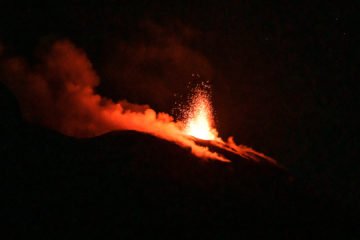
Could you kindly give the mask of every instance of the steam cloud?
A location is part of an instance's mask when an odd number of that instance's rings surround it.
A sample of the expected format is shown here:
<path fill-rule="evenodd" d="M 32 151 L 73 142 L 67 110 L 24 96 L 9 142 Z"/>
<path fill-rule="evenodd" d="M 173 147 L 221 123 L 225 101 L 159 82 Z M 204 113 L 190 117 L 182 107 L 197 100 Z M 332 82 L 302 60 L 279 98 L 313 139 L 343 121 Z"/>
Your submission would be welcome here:
<path fill-rule="evenodd" d="M 2 79 L 18 98 L 23 115 L 28 121 L 55 129 L 67 135 L 78 137 L 91 137 L 115 130 L 133 130 L 151 134 L 158 137 L 174 142 L 179 145 L 191 149 L 192 153 L 199 157 L 216 159 L 222 161 L 230 161 L 216 152 L 211 152 L 208 148 L 199 145 L 191 138 L 182 132 L 182 123 L 174 121 L 172 117 L 165 113 L 157 113 L 147 105 L 137 105 L 123 100 L 115 102 L 96 93 L 94 89 L 98 86 L 100 81 L 85 53 L 76 47 L 68 40 L 62 40 L 54 43 L 48 52 L 42 55 L 39 64 L 31 66 L 22 58 L 15 57 L 4 60 L 0 63 Z M 235 144 L 232 138 L 226 143 L 219 139 L 214 145 L 230 151 L 243 157 L 255 160 L 262 158 L 276 164 L 274 160 L 247 147 Z"/>

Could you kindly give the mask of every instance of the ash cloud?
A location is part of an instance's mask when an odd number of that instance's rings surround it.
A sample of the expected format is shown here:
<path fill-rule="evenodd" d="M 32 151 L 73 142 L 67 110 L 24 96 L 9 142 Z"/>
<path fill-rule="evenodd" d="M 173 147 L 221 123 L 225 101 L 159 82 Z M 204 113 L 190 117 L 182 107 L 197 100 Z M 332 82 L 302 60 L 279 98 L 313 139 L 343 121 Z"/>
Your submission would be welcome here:
<path fill-rule="evenodd" d="M 122 100 L 116 103 L 109 99 L 96 94 L 94 88 L 98 86 L 100 82 L 99 77 L 93 69 L 91 63 L 84 52 L 76 47 L 68 40 L 62 40 L 54 43 L 49 50 L 49 52 L 41 56 L 40 63 L 34 66 L 30 66 L 23 58 L 17 57 L 11 58 L 3 61 L 2 68 L 3 78 L 5 82 L 15 94 L 19 100 L 24 117 L 31 122 L 38 123 L 60 131 L 68 135 L 79 137 L 89 137 L 97 135 L 113 130 L 114 128 L 123 129 L 129 128 L 111 118 L 114 114 L 137 114 L 147 116 L 152 116 L 150 107 L 146 105 L 138 105 Z"/>

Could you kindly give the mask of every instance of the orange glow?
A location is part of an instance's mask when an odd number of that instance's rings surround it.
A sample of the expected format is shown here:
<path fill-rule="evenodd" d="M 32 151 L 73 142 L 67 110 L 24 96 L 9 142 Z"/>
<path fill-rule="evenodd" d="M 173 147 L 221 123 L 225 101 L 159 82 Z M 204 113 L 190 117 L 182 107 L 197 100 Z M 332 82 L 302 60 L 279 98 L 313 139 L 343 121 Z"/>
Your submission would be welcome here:
<path fill-rule="evenodd" d="M 217 137 L 217 132 L 213 125 L 213 120 L 212 107 L 209 94 L 206 90 L 200 89 L 196 89 L 191 99 L 189 109 L 186 114 L 185 127 L 184 133 L 193 136 L 200 139 L 209 140 L 215 140 Z"/>

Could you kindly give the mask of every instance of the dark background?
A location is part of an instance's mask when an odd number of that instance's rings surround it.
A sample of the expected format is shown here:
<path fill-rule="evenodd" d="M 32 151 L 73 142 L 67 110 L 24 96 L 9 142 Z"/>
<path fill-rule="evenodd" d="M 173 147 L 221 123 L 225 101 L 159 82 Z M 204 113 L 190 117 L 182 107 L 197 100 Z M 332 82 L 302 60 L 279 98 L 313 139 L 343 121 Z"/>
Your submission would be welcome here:
<path fill-rule="evenodd" d="M 68 38 L 78 47 L 84 49 L 101 79 L 98 92 L 115 100 L 126 99 L 131 102 L 150 105 L 153 109 L 170 113 L 176 100 L 175 94 L 184 95 L 188 92 L 186 86 L 194 72 L 199 73 L 203 79 L 210 80 L 213 86 L 213 97 L 217 129 L 222 137 L 234 136 L 237 142 L 250 146 L 274 158 L 289 169 L 290 173 L 315 188 L 318 194 L 338 201 L 345 207 L 359 207 L 360 198 L 358 140 L 355 130 L 358 121 L 355 117 L 358 107 L 358 81 L 356 74 L 359 59 L 358 28 L 355 21 L 360 9 L 360 2 L 313 1 L 309 2 L 279 1 L 275 4 L 265 1 L 165 1 L 161 2 L 145 1 L 109 1 L 50 1 L 40 4 L 29 1 L 2 1 L 0 5 L 0 39 L 8 55 L 21 55 L 31 62 L 36 62 L 36 54 L 42 46 L 59 39 Z M 164 65 L 164 59 L 146 59 L 137 61 L 130 58 L 131 50 L 142 44 L 155 46 L 161 48 L 162 41 L 172 37 L 179 43 L 202 57 L 194 63 L 183 61 L 174 66 Z M 132 68 L 145 72 L 141 74 L 121 73 L 122 69 Z M 150 27 L 158 27 L 160 32 Z"/>

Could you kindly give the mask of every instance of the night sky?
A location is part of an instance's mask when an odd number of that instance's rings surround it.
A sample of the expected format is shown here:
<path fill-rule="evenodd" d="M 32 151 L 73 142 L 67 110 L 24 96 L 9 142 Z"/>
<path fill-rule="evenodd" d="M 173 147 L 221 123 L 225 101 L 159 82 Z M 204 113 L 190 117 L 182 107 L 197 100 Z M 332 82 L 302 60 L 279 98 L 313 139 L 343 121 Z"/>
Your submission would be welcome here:
<path fill-rule="evenodd" d="M 114 100 L 125 99 L 132 103 L 147 104 L 157 111 L 172 114 L 176 103 L 181 102 L 188 93 L 188 82 L 211 81 L 216 125 L 221 137 L 233 136 L 238 143 L 250 146 L 274 158 L 288 169 L 291 174 L 313 188 L 321 195 L 331 198 L 345 206 L 359 207 L 360 193 L 358 146 L 359 139 L 355 132 L 358 121 L 355 116 L 358 111 L 358 80 L 356 75 L 360 52 L 357 19 L 360 9 L 360 2 L 330 1 L 279 1 L 275 4 L 267 1 L 118 1 L 114 0 L 94 1 L 60 1 L 56 0 L 38 4 L 33 1 L 1 1 L 0 6 L 0 39 L 4 56 L 23 56 L 30 64 L 36 64 L 42 51 L 56 40 L 67 39 L 86 53 L 100 79 L 97 92 Z M 192 73 L 199 74 L 200 78 L 192 77 Z"/>

